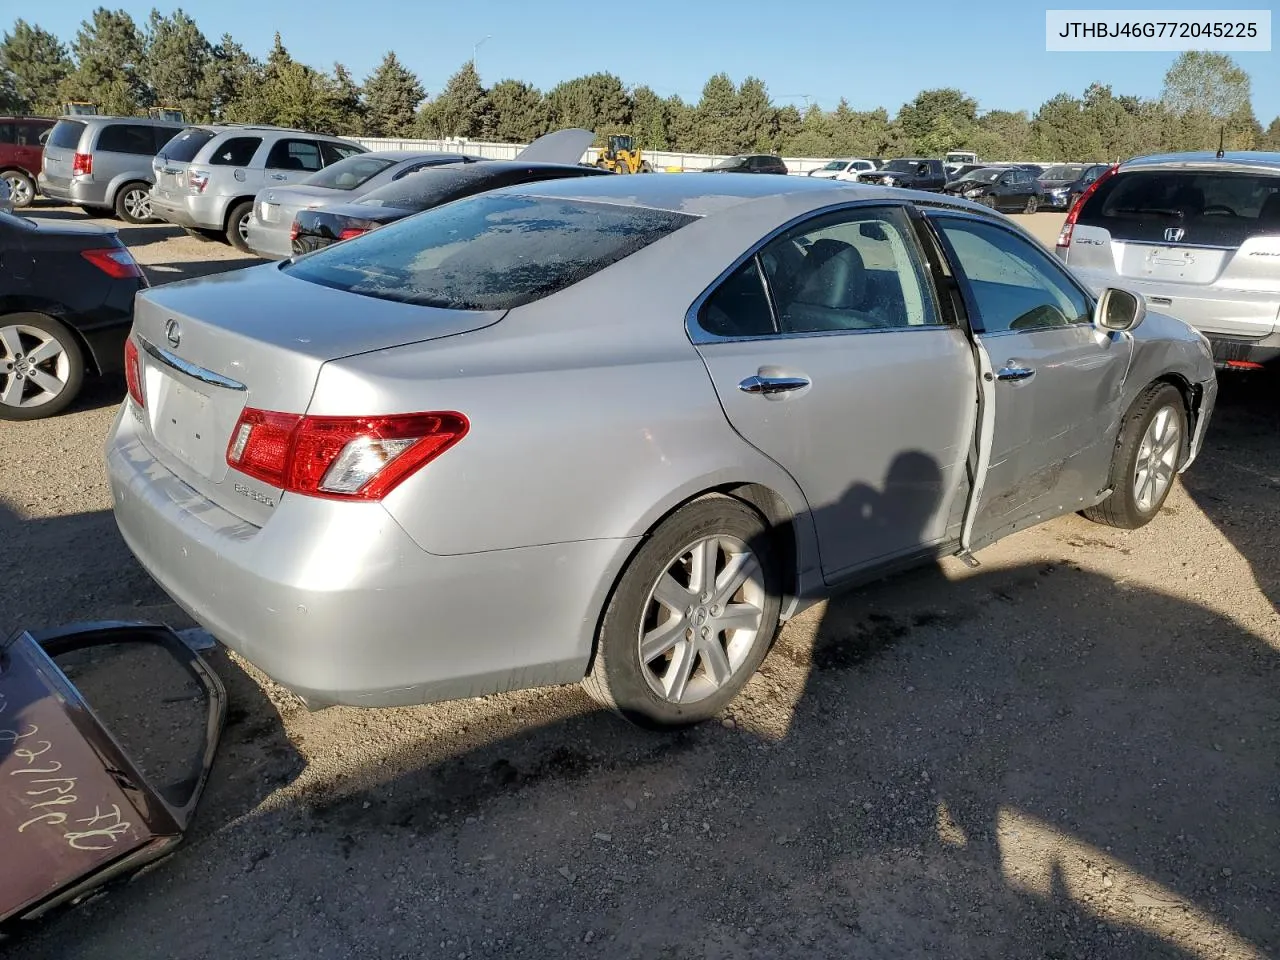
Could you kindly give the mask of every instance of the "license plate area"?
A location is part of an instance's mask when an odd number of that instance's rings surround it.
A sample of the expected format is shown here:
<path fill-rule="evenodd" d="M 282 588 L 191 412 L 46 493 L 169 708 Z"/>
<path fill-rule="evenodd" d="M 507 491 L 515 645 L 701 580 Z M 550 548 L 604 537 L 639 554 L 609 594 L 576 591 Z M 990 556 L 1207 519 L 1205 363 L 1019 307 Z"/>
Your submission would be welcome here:
<path fill-rule="evenodd" d="M 176 458 L 192 470 L 205 477 L 212 477 L 217 470 L 220 450 L 216 434 L 216 427 L 209 396 L 180 381 L 175 377 L 161 371 L 149 371 L 148 404 L 151 409 L 151 430 L 157 441 Z"/>
<path fill-rule="evenodd" d="M 261 220 L 266 223 L 274 223 L 279 221 L 279 205 L 263 201 L 260 205 L 259 215 Z"/>

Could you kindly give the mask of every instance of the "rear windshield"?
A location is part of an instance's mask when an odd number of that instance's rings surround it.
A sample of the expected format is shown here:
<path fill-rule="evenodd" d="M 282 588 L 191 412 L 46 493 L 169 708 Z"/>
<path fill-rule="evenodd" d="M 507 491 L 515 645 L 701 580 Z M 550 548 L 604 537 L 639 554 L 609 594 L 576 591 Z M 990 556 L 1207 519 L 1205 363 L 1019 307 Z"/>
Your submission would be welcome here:
<path fill-rule="evenodd" d="M 176 162 L 188 162 L 192 161 L 201 148 L 215 137 L 215 132 L 202 128 L 189 128 L 179 133 L 166 143 L 159 153 L 169 160 Z"/>
<path fill-rule="evenodd" d="M 54 127 L 47 142 L 49 146 L 66 149 L 75 149 L 78 145 L 82 133 L 85 127 L 84 122 L 68 120 L 60 120 Z"/>
<path fill-rule="evenodd" d="M 369 192 L 353 202 L 363 205 L 421 211 L 440 204 L 454 197 L 460 189 L 471 183 L 476 178 L 469 167 L 427 167 L 407 175 L 392 183 Z"/>
<path fill-rule="evenodd" d="M 362 155 L 355 155 L 339 161 L 305 179 L 307 185 L 343 190 L 351 190 L 363 184 L 392 165 L 396 161 L 385 158 L 375 158 Z"/>
<path fill-rule="evenodd" d="M 1178 242 L 1191 245 L 1235 247 L 1254 235 L 1280 233 L 1280 176 L 1211 171 L 1135 171 L 1117 174 L 1103 181 L 1081 211 L 1079 221 L 1108 229 L 1114 239 L 1157 243 Z"/>
<path fill-rule="evenodd" d="M 580 281 L 696 219 L 681 213 L 626 206 L 505 194 L 482 194 L 419 214 L 350 241 L 321 250 L 282 267 L 284 271 L 303 280 L 375 298 L 462 310 L 507 310 L 542 298 Z"/>

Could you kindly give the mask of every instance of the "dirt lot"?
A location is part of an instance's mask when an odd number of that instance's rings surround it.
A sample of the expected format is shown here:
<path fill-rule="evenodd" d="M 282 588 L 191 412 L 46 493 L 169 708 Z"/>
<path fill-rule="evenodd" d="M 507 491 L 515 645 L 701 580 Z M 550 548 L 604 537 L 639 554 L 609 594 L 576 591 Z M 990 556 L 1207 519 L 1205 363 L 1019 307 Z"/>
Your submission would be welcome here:
<path fill-rule="evenodd" d="M 832 600 L 787 626 L 761 672 L 720 723 L 665 737 L 632 730 L 568 687 L 411 709 L 308 713 L 234 657 L 211 656 L 232 695 L 224 746 L 188 845 L 156 869 L 5 944 L 12 959 L 560 956 L 696 958 L 791 956 L 1001 958 L 1261 957 L 1280 954 L 1280 428 L 1274 379 L 1227 383 L 1207 449 L 1153 525 L 1129 535 L 1068 516 L 982 551 L 977 571 L 949 561 Z M 112 521 L 98 450 L 124 386 L 100 385 L 71 413 L 43 423 L 0 426 L 0 632 L 90 618 L 149 618 L 189 626 L 122 547 Z M 177 237 L 166 228 L 130 228 L 126 236 L 155 282 L 238 265 L 228 248 Z M 1038 214 L 1032 228 L 1051 243 L 1060 218 Z"/>

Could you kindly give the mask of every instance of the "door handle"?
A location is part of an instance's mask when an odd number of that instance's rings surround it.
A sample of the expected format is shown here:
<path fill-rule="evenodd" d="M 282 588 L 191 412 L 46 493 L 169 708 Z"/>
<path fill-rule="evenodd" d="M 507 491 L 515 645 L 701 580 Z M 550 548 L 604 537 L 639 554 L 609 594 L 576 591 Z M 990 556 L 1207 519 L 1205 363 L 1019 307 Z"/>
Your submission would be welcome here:
<path fill-rule="evenodd" d="M 1016 366 L 1011 362 L 997 372 L 997 379 L 1003 381 L 1019 381 L 1026 380 L 1034 376 L 1035 370 L 1031 368 Z"/>
<path fill-rule="evenodd" d="M 774 395 L 802 389 L 812 384 L 808 378 L 798 376 L 794 377 L 781 376 L 773 377 L 763 377 L 756 374 L 740 382 L 739 389 L 751 394 Z"/>
<path fill-rule="evenodd" d="M 281 174 L 271 174 L 270 179 L 282 181 L 287 180 L 287 175 Z"/>

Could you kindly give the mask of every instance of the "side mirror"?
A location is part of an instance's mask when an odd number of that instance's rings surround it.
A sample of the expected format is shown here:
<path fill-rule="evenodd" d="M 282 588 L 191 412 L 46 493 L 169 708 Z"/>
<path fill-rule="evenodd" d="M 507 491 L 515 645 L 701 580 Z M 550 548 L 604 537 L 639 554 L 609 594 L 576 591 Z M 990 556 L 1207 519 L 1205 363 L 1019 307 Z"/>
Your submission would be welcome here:
<path fill-rule="evenodd" d="M 1114 332 L 1130 332 L 1141 324 L 1146 314 L 1145 300 L 1130 291 L 1117 288 L 1108 288 L 1103 291 L 1094 310 L 1094 322 L 1096 327 L 1102 330 Z"/>

